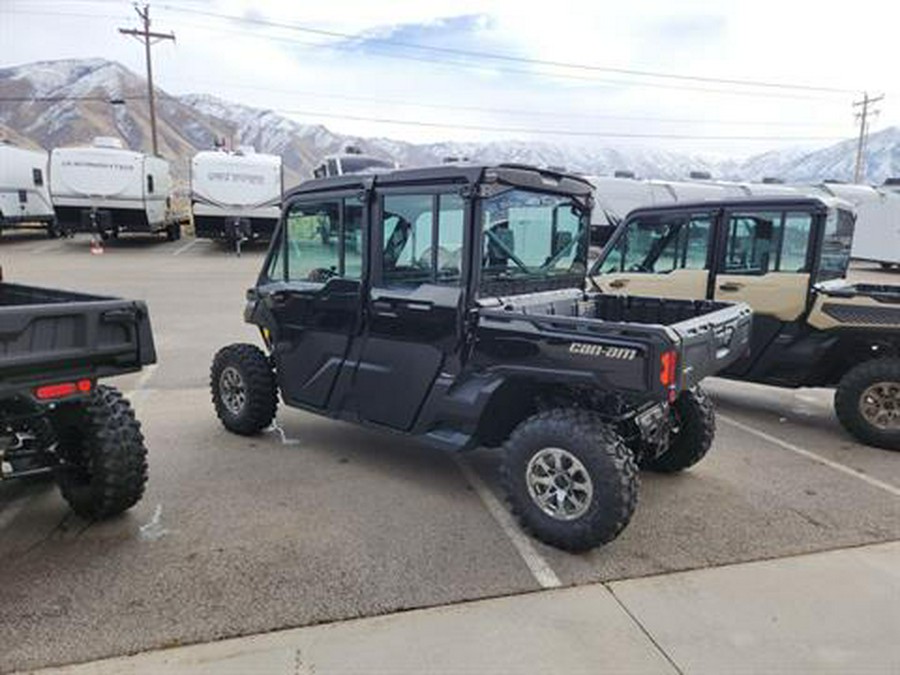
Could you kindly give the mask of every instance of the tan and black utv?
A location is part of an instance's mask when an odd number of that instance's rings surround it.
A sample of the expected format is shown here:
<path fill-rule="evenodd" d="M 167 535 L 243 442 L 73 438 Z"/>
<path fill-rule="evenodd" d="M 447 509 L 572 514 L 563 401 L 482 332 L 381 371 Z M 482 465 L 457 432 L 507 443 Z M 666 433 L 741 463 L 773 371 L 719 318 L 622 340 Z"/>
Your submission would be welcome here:
<path fill-rule="evenodd" d="M 766 199 L 714 201 L 633 210 L 615 233 L 591 271 L 591 279 L 603 292 L 667 298 L 746 301 L 755 310 L 750 352 L 721 374 L 726 377 L 785 387 L 836 387 L 834 405 L 842 426 L 864 443 L 892 450 L 900 450 L 900 285 L 853 284 L 845 280 L 849 264 L 855 217 L 850 203 L 828 198 L 771 197 Z"/>

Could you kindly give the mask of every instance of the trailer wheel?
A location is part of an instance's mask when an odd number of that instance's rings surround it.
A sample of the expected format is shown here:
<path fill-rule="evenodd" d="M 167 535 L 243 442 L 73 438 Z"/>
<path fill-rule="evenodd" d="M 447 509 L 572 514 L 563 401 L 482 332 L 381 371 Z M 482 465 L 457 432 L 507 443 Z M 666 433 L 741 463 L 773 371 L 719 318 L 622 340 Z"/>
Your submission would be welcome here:
<path fill-rule="evenodd" d="M 270 425 L 275 417 L 277 406 L 277 384 L 269 359 L 258 347 L 248 344 L 234 344 L 221 349 L 216 355 L 212 365 L 210 383 L 213 403 L 218 417 L 228 430 L 241 435 L 255 435 Z"/>
<path fill-rule="evenodd" d="M 848 371 L 839 382 L 834 399 L 835 413 L 846 430 L 865 444 L 889 450 L 900 451 L 900 358 L 878 358 L 861 363 Z"/>
<path fill-rule="evenodd" d="M 700 461 L 708 452 L 714 439 L 716 427 L 714 406 L 709 396 L 700 386 L 683 391 L 671 408 L 673 426 L 667 451 L 656 457 L 642 457 L 639 463 L 641 468 L 660 473 L 674 473 L 687 469 Z"/>
<path fill-rule="evenodd" d="M 48 238 L 53 239 L 60 238 L 62 235 L 62 231 L 57 221 L 53 220 L 47 224 L 47 234 Z"/>
<path fill-rule="evenodd" d="M 505 454 L 501 467 L 502 480 L 514 513 L 524 527 L 545 543 L 570 551 L 584 551 L 611 541 L 626 527 L 636 507 L 639 485 L 639 473 L 632 454 L 614 430 L 593 413 L 575 409 L 555 409 L 533 415 L 518 425 L 504 445 Z"/>
<path fill-rule="evenodd" d="M 57 448 L 60 464 L 57 470 L 57 482 L 63 497 L 77 514 L 88 519 L 103 519 L 119 514 L 135 505 L 142 498 L 147 478 L 147 452 L 139 424 L 128 401 L 113 387 L 99 385 L 84 403 L 79 404 L 74 413 L 57 432 L 58 443 Z"/>

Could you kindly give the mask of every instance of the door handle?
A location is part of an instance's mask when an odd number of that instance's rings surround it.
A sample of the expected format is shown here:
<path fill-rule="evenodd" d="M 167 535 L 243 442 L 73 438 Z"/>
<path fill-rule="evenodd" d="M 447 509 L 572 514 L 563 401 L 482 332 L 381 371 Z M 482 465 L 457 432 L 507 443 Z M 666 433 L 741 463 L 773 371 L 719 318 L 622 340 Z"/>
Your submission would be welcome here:
<path fill-rule="evenodd" d="M 419 311 L 427 311 L 432 308 L 432 304 L 427 302 L 406 302 L 401 305 L 404 309 Z"/>
<path fill-rule="evenodd" d="M 740 291 L 744 287 L 744 283 L 732 282 L 727 282 L 720 285 L 719 288 L 720 290 L 728 292 L 733 292 Z"/>
<path fill-rule="evenodd" d="M 288 301 L 288 293 L 282 291 L 280 292 L 275 292 L 269 295 L 269 300 L 270 304 L 274 307 L 282 307 L 286 305 Z"/>
<path fill-rule="evenodd" d="M 629 280 L 625 279 L 617 279 L 610 282 L 609 285 L 612 288 L 623 288 L 628 284 Z"/>

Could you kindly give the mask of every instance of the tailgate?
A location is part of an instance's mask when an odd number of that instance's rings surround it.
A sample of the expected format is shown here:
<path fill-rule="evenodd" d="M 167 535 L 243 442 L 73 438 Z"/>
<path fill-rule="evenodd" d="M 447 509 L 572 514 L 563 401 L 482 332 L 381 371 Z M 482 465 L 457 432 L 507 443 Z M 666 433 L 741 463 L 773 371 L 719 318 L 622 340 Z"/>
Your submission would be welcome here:
<path fill-rule="evenodd" d="M 23 304 L 0 307 L 0 394 L 7 394 L 14 390 L 65 377 L 104 377 L 135 371 L 156 361 L 156 357 L 148 311 L 144 302 L 113 299 L 80 300 L 42 304 Z"/>
<path fill-rule="evenodd" d="M 686 388 L 696 385 L 705 377 L 714 375 L 723 370 L 743 356 L 749 348 L 752 323 L 752 309 L 745 303 L 735 303 L 703 315 L 671 325 L 670 329 L 676 332 L 680 338 L 682 344 L 680 352 L 682 380 L 679 387 Z"/>

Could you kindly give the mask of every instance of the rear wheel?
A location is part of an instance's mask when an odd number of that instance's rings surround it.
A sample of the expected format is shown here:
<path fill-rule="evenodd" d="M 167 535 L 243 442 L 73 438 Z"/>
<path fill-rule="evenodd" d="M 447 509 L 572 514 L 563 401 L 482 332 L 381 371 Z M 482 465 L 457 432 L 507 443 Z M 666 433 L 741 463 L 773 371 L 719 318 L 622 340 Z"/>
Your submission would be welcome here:
<path fill-rule="evenodd" d="M 675 473 L 686 469 L 697 463 L 706 455 L 710 448 L 715 435 L 715 415 L 713 403 L 706 392 L 698 386 L 690 390 L 683 391 L 671 408 L 673 426 L 670 435 L 668 450 L 659 456 L 642 458 L 640 464 L 642 469 L 663 473 Z"/>
<path fill-rule="evenodd" d="M 277 386 L 274 373 L 267 356 L 256 346 L 248 344 L 234 344 L 221 349 L 215 356 L 211 370 L 210 386 L 217 416 L 228 430 L 241 435 L 254 435 L 271 425 L 275 417 L 277 406 Z"/>
<path fill-rule="evenodd" d="M 76 514 L 89 519 L 102 519 L 116 515 L 134 506 L 142 498 L 147 478 L 147 452 L 139 424 L 128 401 L 113 387 L 100 385 L 62 424 L 57 433 L 58 443 L 57 448 L 60 464 L 57 470 L 57 481 L 62 495 Z"/>
<path fill-rule="evenodd" d="M 866 444 L 894 451 L 900 450 L 900 358 L 882 358 L 868 361 L 858 365 L 847 372 L 841 380 L 835 393 L 834 403 L 837 417 L 847 431 Z"/>
<path fill-rule="evenodd" d="M 505 454 L 501 469 L 503 483 L 515 514 L 523 526 L 545 543 L 569 551 L 584 551 L 611 541 L 626 527 L 636 507 L 639 484 L 638 470 L 632 454 L 615 431 L 592 412 L 570 409 L 557 409 L 536 414 L 522 422 L 512 433 L 504 446 Z"/>

